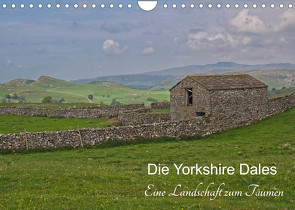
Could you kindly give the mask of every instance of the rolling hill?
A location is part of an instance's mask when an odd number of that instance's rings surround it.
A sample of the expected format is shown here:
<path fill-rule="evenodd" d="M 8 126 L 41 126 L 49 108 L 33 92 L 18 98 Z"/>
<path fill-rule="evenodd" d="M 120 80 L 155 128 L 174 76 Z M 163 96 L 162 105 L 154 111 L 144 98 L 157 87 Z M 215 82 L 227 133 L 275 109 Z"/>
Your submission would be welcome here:
<path fill-rule="evenodd" d="M 64 98 L 66 103 L 91 103 L 88 99 L 88 95 L 92 94 L 94 96 L 93 103 L 97 103 L 110 104 L 113 99 L 121 103 L 149 103 L 151 102 L 146 100 L 150 98 L 160 101 L 169 100 L 169 91 L 147 90 L 133 89 L 114 82 L 94 82 L 90 84 L 74 83 L 62 80 L 44 76 L 41 76 L 38 80 L 34 81 L 21 79 L 13 80 L 7 83 L 0 84 L 0 100 L 4 98 L 5 94 L 17 94 L 25 97 L 28 102 L 36 103 L 40 103 L 43 98 L 47 96 L 52 96 L 53 99 L 59 99 Z"/>
<path fill-rule="evenodd" d="M 199 65 L 190 65 L 181 67 L 171 68 L 166 69 L 159 71 L 154 71 L 140 74 L 122 75 L 118 75 L 103 77 L 99 77 L 87 79 L 82 79 L 73 81 L 71 82 L 86 83 L 97 81 L 110 81 L 119 83 L 129 87 L 141 88 L 164 89 L 168 89 L 170 88 L 186 75 L 201 74 L 206 74 L 229 73 L 235 73 L 271 70 L 276 70 L 274 71 L 283 70 L 295 70 L 295 64 L 285 63 L 266 64 L 258 65 L 250 65 L 240 64 L 232 62 L 219 62 L 215 64 Z"/>

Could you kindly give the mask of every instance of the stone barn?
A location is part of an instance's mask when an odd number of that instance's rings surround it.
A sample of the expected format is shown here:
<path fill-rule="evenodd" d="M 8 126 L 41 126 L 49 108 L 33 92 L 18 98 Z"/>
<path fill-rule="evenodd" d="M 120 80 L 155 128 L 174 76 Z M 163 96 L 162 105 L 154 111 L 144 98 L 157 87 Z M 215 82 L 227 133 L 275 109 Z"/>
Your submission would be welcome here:
<path fill-rule="evenodd" d="M 268 109 L 268 94 L 267 85 L 247 74 L 238 74 L 236 75 L 194 75 L 188 76 L 171 88 L 170 93 L 171 120 L 174 121 L 194 118 L 200 116 L 208 116 L 215 123 L 221 123 L 232 124 L 244 122 L 252 122 L 259 119 L 267 113 Z"/>

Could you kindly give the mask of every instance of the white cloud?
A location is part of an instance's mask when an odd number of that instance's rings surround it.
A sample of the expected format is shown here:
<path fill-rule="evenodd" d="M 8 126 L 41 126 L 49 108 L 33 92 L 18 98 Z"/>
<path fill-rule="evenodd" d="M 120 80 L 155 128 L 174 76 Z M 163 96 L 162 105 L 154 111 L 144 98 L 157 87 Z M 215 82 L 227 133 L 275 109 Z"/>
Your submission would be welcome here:
<path fill-rule="evenodd" d="M 6 59 L 5 65 L 8 66 L 12 65 L 12 62 L 9 58 L 7 61 Z"/>
<path fill-rule="evenodd" d="M 288 10 L 282 14 L 281 17 L 280 23 L 275 27 L 275 31 L 279 31 L 286 30 L 290 29 L 293 30 L 295 29 L 295 12 L 291 10 Z"/>
<path fill-rule="evenodd" d="M 187 44 L 190 49 L 195 50 L 207 49 L 216 48 L 223 48 L 228 47 L 226 48 L 233 46 L 235 43 L 235 41 L 231 35 L 227 33 L 215 32 L 210 32 L 212 33 L 202 31 L 195 34 L 189 34 Z"/>
<path fill-rule="evenodd" d="M 137 27 L 132 24 L 127 22 L 119 21 L 105 21 L 101 26 L 101 30 L 111 33 L 130 32 L 135 28 Z"/>
<path fill-rule="evenodd" d="M 151 46 L 155 44 L 154 43 L 153 41 L 146 41 L 146 44 Z"/>
<path fill-rule="evenodd" d="M 22 69 L 27 69 L 28 67 L 28 66 L 20 64 L 20 65 L 17 66 L 17 68 Z"/>
<path fill-rule="evenodd" d="M 249 37 L 243 37 L 241 43 L 242 41 L 242 44 L 246 45 L 250 43 L 251 43 L 252 39 Z"/>
<path fill-rule="evenodd" d="M 118 41 L 114 41 L 114 40 L 109 39 L 105 41 L 104 40 L 102 47 L 103 50 L 106 54 L 111 55 L 118 55 L 122 54 L 126 49 L 127 51 L 128 46 L 121 47 L 120 43 Z"/>
<path fill-rule="evenodd" d="M 155 49 L 152 47 L 147 47 L 143 49 L 142 54 L 146 54 L 145 55 L 154 53 Z"/>
<path fill-rule="evenodd" d="M 250 15 L 248 10 L 242 10 L 238 15 L 231 20 L 230 19 L 230 24 L 239 31 L 242 32 L 257 34 L 263 34 L 267 32 L 268 30 L 265 23 L 257 16 Z"/>

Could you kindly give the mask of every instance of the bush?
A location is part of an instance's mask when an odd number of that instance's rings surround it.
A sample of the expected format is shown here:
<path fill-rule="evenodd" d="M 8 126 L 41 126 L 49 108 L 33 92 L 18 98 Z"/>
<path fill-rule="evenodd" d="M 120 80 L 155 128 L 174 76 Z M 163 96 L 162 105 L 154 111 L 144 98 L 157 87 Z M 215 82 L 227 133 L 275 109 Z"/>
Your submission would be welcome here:
<path fill-rule="evenodd" d="M 19 97 L 18 98 L 18 102 L 21 103 L 25 103 L 26 101 L 25 97 L 21 96 Z"/>
<path fill-rule="evenodd" d="M 10 98 L 13 99 L 18 99 L 18 95 L 16 94 L 15 94 Z"/>
<path fill-rule="evenodd" d="M 88 99 L 92 101 L 94 98 L 94 97 L 91 93 L 89 96 L 88 94 Z"/>
<path fill-rule="evenodd" d="M 62 99 L 54 100 L 54 103 L 60 104 L 64 102 L 65 101 L 64 98 L 60 98 Z"/>
<path fill-rule="evenodd" d="M 123 103 L 121 103 L 114 98 L 115 99 L 112 99 L 111 105 L 121 105 Z"/>
<path fill-rule="evenodd" d="M 41 103 L 53 103 L 53 100 L 51 96 L 46 96 L 46 97 L 42 99 Z"/>
<path fill-rule="evenodd" d="M 147 101 L 152 102 L 157 102 L 157 100 L 153 98 L 147 98 L 146 102 Z"/>

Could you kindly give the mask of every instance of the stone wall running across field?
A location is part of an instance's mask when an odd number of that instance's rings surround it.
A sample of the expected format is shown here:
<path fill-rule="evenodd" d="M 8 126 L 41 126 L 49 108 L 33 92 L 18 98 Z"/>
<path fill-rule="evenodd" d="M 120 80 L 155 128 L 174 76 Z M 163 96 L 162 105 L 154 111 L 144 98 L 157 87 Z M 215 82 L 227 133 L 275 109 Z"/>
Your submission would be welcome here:
<path fill-rule="evenodd" d="M 85 129 L 54 132 L 29 132 L 17 134 L 12 134 L 0 135 L 0 149 L 9 150 L 44 148 L 73 147 L 93 146 L 107 141 L 113 139 L 125 141 L 139 137 L 143 137 L 148 138 L 165 136 L 176 137 L 183 135 L 206 135 L 231 128 L 247 125 L 270 116 L 280 113 L 295 105 L 295 94 L 274 99 L 268 100 L 268 104 L 265 108 L 265 114 L 257 119 L 256 117 L 251 118 L 247 121 L 242 121 L 233 117 L 230 122 L 219 119 L 209 116 L 204 116 L 196 117 L 193 119 L 178 121 L 171 121 L 158 123 L 138 125 L 132 126 L 132 125 L 116 127 L 111 127 L 99 129 L 90 129 L 92 128 Z M 147 114 L 146 111 L 142 110 L 143 114 Z"/>
<path fill-rule="evenodd" d="M 139 109 L 135 110 L 120 112 L 118 116 L 118 122 L 122 124 L 123 125 L 135 125 L 148 124 L 157 123 L 166 122 L 170 121 L 170 113 L 152 113 L 153 110 L 150 108 L 142 108 L 144 109 Z"/>
<path fill-rule="evenodd" d="M 54 117 L 77 118 L 96 118 L 109 117 L 118 116 L 119 112 L 137 109 L 144 108 L 144 104 L 129 104 L 127 105 L 109 106 L 91 107 L 79 108 L 57 109 L 52 109 L 34 108 L 30 108 L 8 107 L 0 107 L 0 114 L 9 114 L 25 116 L 39 116 Z"/>
<path fill-rule="evenodd" d="M 151 103 L 151 109 L 170 109 L 170 102 L 154 102 L 156 103 Z"/>
<path fill-rule="evenodd" d="M 204 117 L 200 117 L 195 119 L 187 121 L 170 122 L 149 124 L 134 126 L 128 125 L 130 126 L 111 127 L 100 129 L 95 129 L 91 128 L 87 129 L 74 130 L 54 132 L 38 132 L 14 134 L 0 135 L 0 149 L 9 150 L 44 148 L 75 147 L 93 146 L 112 139 L 116 139 L 124 141 L 136 138 L 137 137 L 143 137 L 148 138 L 165 136 L 176 137 L 182 135 L 203 135 L 208 134 L 210 121 Z"/>
<path fill-rule="evenodd" d="M 292 95 L 287 95 L 285 96 L 272 99 L 271 98 L 268 102 L 268 114 L 271 115 L 277 114 L 282 112 L 289 108 L 293 107 L 295 104 L 295 94 L 290 94 Z"/>

